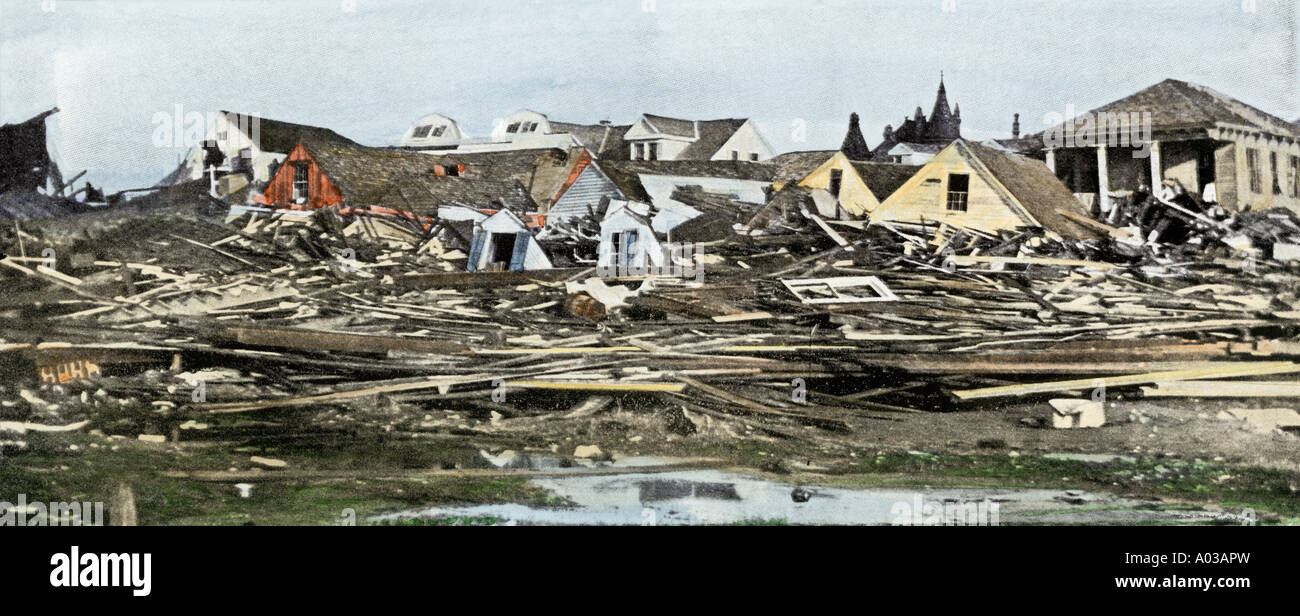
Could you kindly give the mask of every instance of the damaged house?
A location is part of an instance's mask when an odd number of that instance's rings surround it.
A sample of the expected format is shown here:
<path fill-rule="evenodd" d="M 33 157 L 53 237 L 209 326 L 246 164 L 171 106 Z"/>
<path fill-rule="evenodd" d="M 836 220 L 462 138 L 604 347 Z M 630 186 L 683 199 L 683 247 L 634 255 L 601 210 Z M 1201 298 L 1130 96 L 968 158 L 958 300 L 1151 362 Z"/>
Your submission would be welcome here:
<path fill-rule="evenodd" d="M 1206 87 L 1184 81 L 1168 79 L 1131 95 L 1075 117 L 1043 133 L 1047 164 L 1080 199 L 1107 212 L 1116 196 L 1167 180 L 1179 182 L 1186 191 L 1231 210 L 1264 209 L 1282 206 L 1300 212 L 1300 145 L 1295 125 Z"/>
<path fill-rule="evenodd" d="M 797 181 L 797 185 L 812 190 L 819 203 L 818 214 L 826 218 L 847 219 L 859 219 L 871 213 L 890 195 L 917 171 L 921 166 L 859 161 L 852 161 L 842 152 L 833 152 L 822 164 Z"/>
<path fill-rule="evenodd" d="M 701 211 L 673 198 L 673 194 L 681 187 L 698 187 L 707 192 L 727 195 L 738 201 L 756 204 L 766 203 L 778 165 L 762 162 L 706 161 L 678 160 L 674 161 L 604 161 L 601 166 L 618 187 L 622 194 L 631 199 L 643 199 L 655 207 L 652 221 L 655 232 L 668 233 L 679 224 L 700 215 Z"/>
<path fill-rule="evenodd" d="M 892 221 L 921 224 L 943 224 L 995 234 L 1000 231 L 1042 226 L 1066 239 L 1095 238 L 1098 234 L 1077 220 L 1087 216 L 1080 203 L 1041 161 L 958 139 L 947 146 L 903 184 L 871 214 L 872 221 Z"/>
<path fill-rule="evenodd" d="M 600 243 L 597 267 L 606 270 L 632 269 L 663 266 L 664 254 L 659 240 L 652 226 L 651 205 L 629 201 L 616 201 L 610 203 L 600 226 Z"/>
<path fill-rule="evenodd" d="M 549 269 L 553 266 L 546 253 L 532 233 L 527 222 L 517 214 L 509 209 L 503 208 L 475 223 L 472 242 L 466 267 L 466 271 L 517 271 L 543 269 Z"/>
<path fill-rule="evenodd" d="M 214 186 L 214 191 L 219 195 L 229 194 L 250 183 L 257 185 L 270 181 L 278 166 L 295 147 L 303 143 L 321 146 L 364 148 L 365 147 L 327 128 L 291 123 L 228 111 L 220 111 L 208 127 L 202 143 L 191 148 L 178 168 L 160 182 L 158 186 L 167 186 L 208 176 L 215 183 L 219 176 L 226 177 L 222 186 Z"/>
<path fill-rule="evenodd" d="M 518 181 L 477 179 L 455 175 L 428 155 L 387 149 L 298 145 L 294 147 L 257 201 L 276 208 L 309 209 L 336 207 L 348 210 L 425 219 L 435 216 L 441 206 L 455 204 L 491 209 L 510 209 L 520 212 L 535 211 L 535 205 L 525 188 Z"/>

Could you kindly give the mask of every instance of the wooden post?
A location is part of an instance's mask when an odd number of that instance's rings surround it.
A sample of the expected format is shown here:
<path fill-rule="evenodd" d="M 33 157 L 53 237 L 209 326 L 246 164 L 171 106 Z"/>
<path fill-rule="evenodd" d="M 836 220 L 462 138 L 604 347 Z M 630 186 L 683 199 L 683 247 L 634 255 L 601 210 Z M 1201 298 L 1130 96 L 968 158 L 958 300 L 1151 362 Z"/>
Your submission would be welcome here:
<path fill-rule="evenodd" d="M 1110 211 L 1108 173 L 1107 148 L 1105 145 L 1097 146 L 1098 180 L 1098 202 L 1101 212 L 1104 214 Z"/>
<path fill-rule="evenodd" d="M 1054 173 L 1056 172 L 1055 151 L 1056 150 L 1050 149 L 1046 151 L 1046 164 L 1049 169 Z"/>

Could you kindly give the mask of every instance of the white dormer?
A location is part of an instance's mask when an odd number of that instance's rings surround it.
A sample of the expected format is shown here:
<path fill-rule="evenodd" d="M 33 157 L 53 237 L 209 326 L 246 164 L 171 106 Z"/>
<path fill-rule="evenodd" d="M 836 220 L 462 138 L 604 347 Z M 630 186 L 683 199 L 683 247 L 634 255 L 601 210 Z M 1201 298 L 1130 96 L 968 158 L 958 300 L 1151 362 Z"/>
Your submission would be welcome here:
<path fill-rule="evenodd" d="M 463 137 L 457 123 L 452 119 L 446 116 L 434 113 L 425 116 L 416 121 L 407 131 L 400 142 L 400 146 L 417 147 L 445 147 L 454 146 L 460 143 Z"/>
<path fill-rule="evenodd" d="M 492 141 L 501 142 L 525 140 L 531 137 L 549 134 L 551 130 L 547 117 L 541 113 L 525 109 L 508 116 L 494 127 L 492 134 Z"/>

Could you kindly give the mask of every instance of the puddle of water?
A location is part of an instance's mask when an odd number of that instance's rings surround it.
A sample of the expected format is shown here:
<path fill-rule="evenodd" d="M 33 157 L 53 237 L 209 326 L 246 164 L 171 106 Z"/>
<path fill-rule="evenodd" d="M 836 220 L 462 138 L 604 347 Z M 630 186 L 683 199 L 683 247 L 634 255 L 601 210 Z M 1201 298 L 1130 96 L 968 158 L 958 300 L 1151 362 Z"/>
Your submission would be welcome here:
<path fill-rule="evenodd" d="M 630 469 L 665 466 L 681 462 L 670 458 L 643 456 L 621 458 L 617 460 L 580 458 L 507 450 L 495 455 L 481 449 L 479 453 L 485 468 L 514 469 L 561 472 L 605 468 L 615 469 L 624 468 Z"/>
<path fill-rule="evenodd" d="M 575 505 L 571 507 L 535 507 L 517 504 L 442 506 L 377 515 L 371 521 L 398 521 L 416 518 L 472 517 L 492 516 L 520 524 L 600 525 L 700 525 L 779 520 L 792 524 L 868 525 L 917 524 L 942 524 L 946 520 L 971 524 L 997 524 L 1024 518 L 1024 514 L 1071 507 L 1059 499 L 1067 495 L 1065 490 L 1028 489 L 1018 490 L 984 489 L 850 489 L 797 485 L 707 469 L 648 473 L 631 472 L 615 475 L 577 475 L 534 478 L 532 482 Z M 1127 501 L 1134 507 L 1142 503 Z"/>

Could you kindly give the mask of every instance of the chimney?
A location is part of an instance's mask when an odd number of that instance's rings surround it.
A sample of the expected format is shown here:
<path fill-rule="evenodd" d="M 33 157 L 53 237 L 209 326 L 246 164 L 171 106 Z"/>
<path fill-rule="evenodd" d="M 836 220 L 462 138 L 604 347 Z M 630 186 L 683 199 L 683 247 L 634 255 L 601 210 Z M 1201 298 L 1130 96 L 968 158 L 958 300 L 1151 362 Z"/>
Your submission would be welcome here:
<path fill-rule="evenodd" d="M 1018 139 L 1020 135 L 1020 129 L 1019 114 L 1015 112 L 1013 121 L 1012 132 L 1013 138 Z"/>

